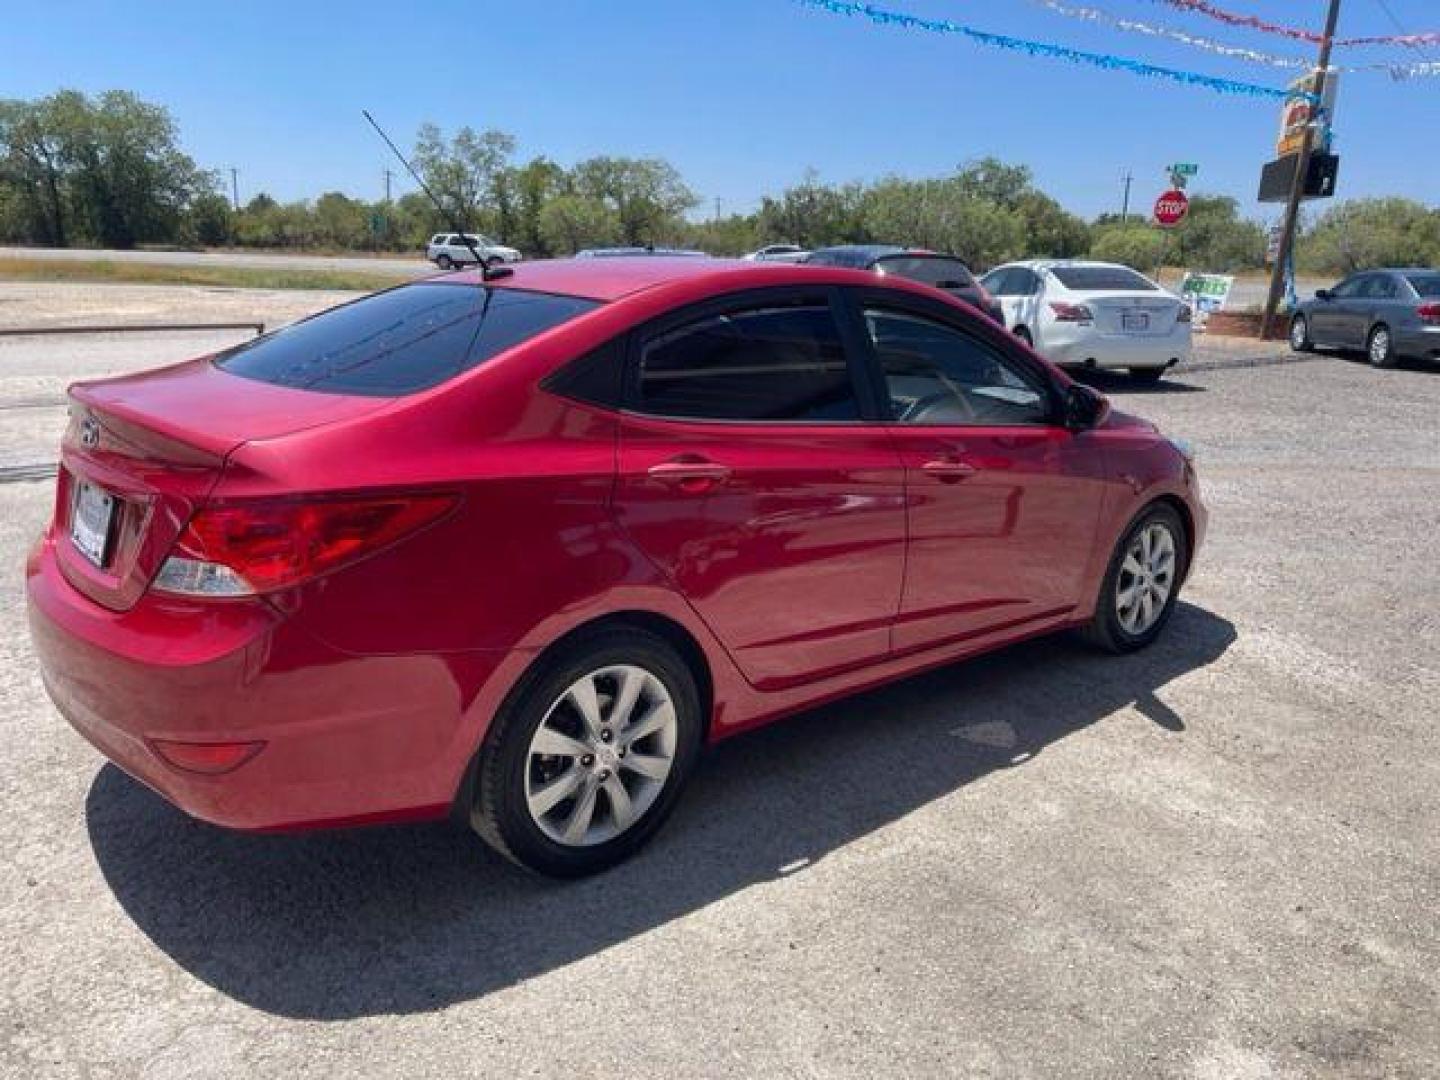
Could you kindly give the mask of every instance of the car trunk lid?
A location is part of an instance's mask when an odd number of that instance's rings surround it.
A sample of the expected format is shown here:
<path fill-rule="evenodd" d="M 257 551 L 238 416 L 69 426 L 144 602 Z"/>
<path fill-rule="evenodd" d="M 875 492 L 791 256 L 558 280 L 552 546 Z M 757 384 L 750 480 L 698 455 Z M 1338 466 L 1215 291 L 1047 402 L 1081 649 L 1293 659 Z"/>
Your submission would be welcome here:
<path fill-rule="evenodd" d="M 91 599 L 112 610 L 128 610 L 145 591 L 183 527 L 214 486 L 229 454 L 246 441 L 273 437 L 375 411 L 389 403 L 385 398 L 344 396 L 280 387 L 224 373 L 205 358 L 145 373 L 73 386 L 70 391 L 70 423 L 63 440 L 54 525 L 60 566 L 68 581 Z"/>
<path fill-rule="evenodd" d="M 1166 336 L 1174 330 L 1182 305 L 1181 301 L 1173 297 L 1153 292 L 1130 292 L 1076 293 L 1076 299 L 1090 309 L 1094 315 L 1096 328 L 1103 333 L 1132 336 Z"/>

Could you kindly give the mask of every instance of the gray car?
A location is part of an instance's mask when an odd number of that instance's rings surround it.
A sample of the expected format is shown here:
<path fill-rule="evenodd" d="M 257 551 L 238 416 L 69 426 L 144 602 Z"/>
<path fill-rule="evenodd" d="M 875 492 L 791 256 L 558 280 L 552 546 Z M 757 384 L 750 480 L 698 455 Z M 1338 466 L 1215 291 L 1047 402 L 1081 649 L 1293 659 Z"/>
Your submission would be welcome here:
<path fill-rule="evenodd" d="M 1440 270 L 1415 268 L 1411 269 L 1379 269 L 1352 274 L 1332 289 L 1317 291 L 1315 299 L 1299 304 L 1292 318 L 1289 343 L 1297 351 L 1309 351 L 1318 346 L 1365 351 L 1371 363 L 1377 367 L 1391 367 L 1403 358 L 1440 361 Z"/>

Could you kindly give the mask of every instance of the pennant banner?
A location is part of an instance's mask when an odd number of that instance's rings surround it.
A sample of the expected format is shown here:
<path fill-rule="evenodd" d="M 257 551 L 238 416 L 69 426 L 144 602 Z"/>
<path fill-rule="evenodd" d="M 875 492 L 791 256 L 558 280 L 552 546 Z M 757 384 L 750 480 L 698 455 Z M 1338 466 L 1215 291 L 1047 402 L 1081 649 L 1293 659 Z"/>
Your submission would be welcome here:
<path fill-rule="evenodd" d="M 823 9 L 834 14 L 864 17 L 877 24 L 962 36 L 981 44 L 1035 56 L 1046 56 L 1074 63 L 1201 87 L 1221 93 L 1286 100 L 1301 98 L 1313 99 L 1313 95 L 1295 95 L 1285 89 L 1231 80 L 1203 74 L 1153 65 L 1122 57 L 1085 51 L 982 31 L 946 20 L 935 20 L 883 9 L 870 4 L 840 0 L 799 0 L 802 4 Z"/>
<path fill-rule="evenodd" d="M 1255 16 L 1235 13 L 1225 10 L 1206 0 L 1151 0 L 1179 9 L 1204 15 L 1232 26 L 1243 27 L 1314 44 L 1322 43 L 1323 35 L 1309 30 L 1270 23 Z M 1440 43 L 1440 31 L 1413 34 L 1405 34 L 1336 39 L 1333 44 L 1341 46 L 1380 45 L 1419 48 Z"/>
<path fill-rule="evenodd" d="M 1121 17 L 1093 7 L 1076 6 L 1056 0 L 1032 0 L 1037 4 L 1063 16 L 1115 27 L 1122 30 L 1175 41 L 1230 58 L 1286 69 L 1307 69 L 1313 66 L 1313 60 L 1296 57 L 1288 57 L 1230 45 L 1212 39 L 1186 33 L 1172 28 Z M 1440 75 L 1440 62 L 1427 62 L 1407 64 L 1385 63 L 1333 66 L 1331 70 L 1343 73 L 1362 72 L 1385 72 L 1398 82 L 1411 78 Z"/>

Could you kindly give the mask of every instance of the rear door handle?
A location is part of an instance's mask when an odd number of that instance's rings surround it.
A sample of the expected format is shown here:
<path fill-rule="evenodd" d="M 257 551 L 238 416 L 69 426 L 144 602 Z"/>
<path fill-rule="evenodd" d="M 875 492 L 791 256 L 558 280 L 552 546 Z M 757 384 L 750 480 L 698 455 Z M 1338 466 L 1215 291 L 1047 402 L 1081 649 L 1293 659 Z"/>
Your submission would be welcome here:
<path fill-rule="evenodd" d="M 651 466 L 647 471 L 649 477 L 658 481 L 675 485 L 686 491 L 695 492 L 704 491 L 727 480 L 733 472 L 729 467 L 719 463 L 701 459 L 676 459 Z"/>
<path fill-rule="evenodd" d="M 941 458 L 924 463 L 921 467 L 921 471 L 946 483 L 954 483 L 972 476 L 978 471 L 975 467 L 955 458 Z"/>

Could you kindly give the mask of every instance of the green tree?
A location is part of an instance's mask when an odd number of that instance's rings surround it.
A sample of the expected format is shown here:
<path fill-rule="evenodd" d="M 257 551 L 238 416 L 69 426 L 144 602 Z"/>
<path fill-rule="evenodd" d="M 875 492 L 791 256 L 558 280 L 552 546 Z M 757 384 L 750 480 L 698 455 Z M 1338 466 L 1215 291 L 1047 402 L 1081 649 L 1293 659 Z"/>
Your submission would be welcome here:
<path fill-rule="evenodd" d="M 419 130 L 414 150 L 414 165 L 432 191 L 463 228 L 494 228 L 499 202 L 505 187 L 503 179 L 515 147 L 514 137 L 494 129 L 478 132 L 468 126 L 460 128 L 452 139 L 447 139 L 439 127 L 432 123 L 424 123 Z"/>
<path fill-rule="evenodd" d="M 655 242 L 658 235 L 677 226 L 682 214 L 699 201 L 672 166 L 663 160 L 599 156 L 578 163 L 570 172 L 570 187 L 580 197 L 601 203 L 612 212 L 619 228 L 620 242 L 627 245 L 641 245 Z"/>
<path fill-rule="evenodd" d="M 1153 273 L 1161 261 L 1166 240 L 1159 230 L 1147 224 L 1133 223 L 1119 224 L 1101 231 L 1091 247 L 1090 256 L 1100 261 L 1119 263 L 1144 273 Z"/>
<path fill-rule="evenodd" d="M 801 183 L 786 189 L 777 197 L 763 197 L 758 216 L 760 232 L 765 242 L 790 242 L 809 248 L 844 242 L 858 242 L 869 239 L 861 222 L 863 190 L 858 184 L 838 187 L 821 184 L 814 169 L 807 170 Z"/>
<path fill-rule="evenodd" d="M 563 194 L 550 199 L 543 208 L 539 217 L 539 228 L 547 250 L 556 253 L 570 254 L 587 247 L 613 246 L 621 241 L 621 228 L 617 212 L 601 199 L 578 194 Z"/>
<path fill-rule="evenodd" d="M 1342 202 L 1329 209 L 1301 238 L 1297 251 L 1297 263 L 1305 271 L 1338 275 L 1380 266 L 1440 265 L 1440 208 L 1429 208 L 1418 202 L 1401 198 L 1372 198 Z"/>

